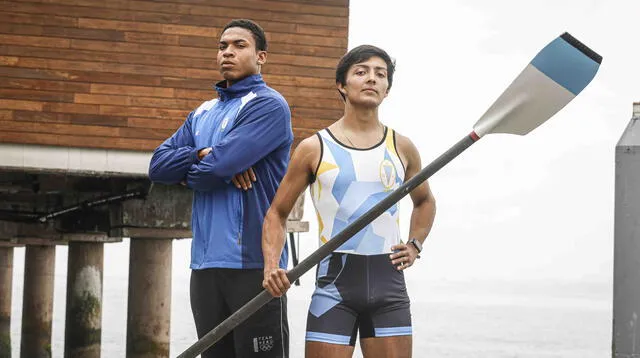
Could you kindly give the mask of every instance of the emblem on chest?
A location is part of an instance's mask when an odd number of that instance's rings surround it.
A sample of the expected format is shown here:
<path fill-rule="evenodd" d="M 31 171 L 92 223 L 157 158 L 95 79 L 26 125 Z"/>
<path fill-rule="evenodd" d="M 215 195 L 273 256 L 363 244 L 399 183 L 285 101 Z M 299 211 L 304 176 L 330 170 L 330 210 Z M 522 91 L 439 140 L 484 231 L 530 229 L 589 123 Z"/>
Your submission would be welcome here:
<path fill-rule="evenodd" d="M 390 191 L 393 187 L 395 183 L 396 175 L 396 169 L 393 163 L 390 160 L 386 159 L 381 162 L 379 172 L 380 176 L 380 180 L 384 187 L 386 191 Z"/>
<path fill-rule="evenodd" d="M 228 125 L 229 119 L 228 117 L 225 117 L 221 123 L 220 130 L 223 131 L 224 131 L 227 125 Z"/>

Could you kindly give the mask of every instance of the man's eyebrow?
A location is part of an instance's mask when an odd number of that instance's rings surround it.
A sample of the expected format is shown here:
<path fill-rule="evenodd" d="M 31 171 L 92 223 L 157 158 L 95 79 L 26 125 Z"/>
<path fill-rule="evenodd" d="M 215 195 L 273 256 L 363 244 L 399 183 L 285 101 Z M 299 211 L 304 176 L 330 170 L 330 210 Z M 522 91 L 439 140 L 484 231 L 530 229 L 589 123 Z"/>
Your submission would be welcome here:
<path fill-rule="evenodd" d="M 219 44 L 228 44 L 230 42 L 238 44 L 239 43 L 248 43 L 248 40 L 244 39 L 238 39 L 230 41 L 221 40 L 220 39 Z"/>
<path fill-rule="evenodd" d="M 354 66 L 355 68 L 360 67 L 368 69 L 372 67 L 369 66 L 364 64 L 355 64 Z M 376 66 L 375 65 L 374 70 L 381 70 L 388 71 L 387 67 L 381 66 Z"/>

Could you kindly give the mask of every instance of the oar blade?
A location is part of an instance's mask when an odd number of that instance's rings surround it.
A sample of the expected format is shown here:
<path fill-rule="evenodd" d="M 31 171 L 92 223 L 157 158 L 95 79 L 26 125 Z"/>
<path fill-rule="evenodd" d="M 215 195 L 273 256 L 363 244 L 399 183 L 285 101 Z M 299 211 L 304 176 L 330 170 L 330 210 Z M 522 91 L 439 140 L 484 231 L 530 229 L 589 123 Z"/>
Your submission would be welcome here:
<path fill-rule="evenodd" d="M 589 84 L 596 74 L 603 58 L 569 34 L 564 33 L 542 49 L 521 73 L 493 104 L 474 126 L 474 132 L 481 137 L 486 134 L 493 133 L 503 133 L 525 135 L 545 122 L 570 102 Z"/>

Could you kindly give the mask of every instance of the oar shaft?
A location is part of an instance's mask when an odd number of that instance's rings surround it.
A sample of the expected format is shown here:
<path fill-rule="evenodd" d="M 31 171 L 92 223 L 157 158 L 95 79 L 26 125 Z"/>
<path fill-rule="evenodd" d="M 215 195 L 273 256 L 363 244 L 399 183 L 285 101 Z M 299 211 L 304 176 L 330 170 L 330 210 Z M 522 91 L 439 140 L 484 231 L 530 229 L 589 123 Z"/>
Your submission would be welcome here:
<path fill-rule="evenodd" d="M 478 136 L 473 132 L 466 136 L 422 170 L 395 190 L 326 243 L 289 271 L 287 275 L 290 282 L 297 280 L 305 273 L 358 232 L 369 224 L 384 212 L 391 207 L 478 140 Z M 177 357 L 179 358 L 195 358 L 227 334 L 273 298 L 267 291 L 263 290 L 260 294 L 247 303 L 190 347 Z"/>

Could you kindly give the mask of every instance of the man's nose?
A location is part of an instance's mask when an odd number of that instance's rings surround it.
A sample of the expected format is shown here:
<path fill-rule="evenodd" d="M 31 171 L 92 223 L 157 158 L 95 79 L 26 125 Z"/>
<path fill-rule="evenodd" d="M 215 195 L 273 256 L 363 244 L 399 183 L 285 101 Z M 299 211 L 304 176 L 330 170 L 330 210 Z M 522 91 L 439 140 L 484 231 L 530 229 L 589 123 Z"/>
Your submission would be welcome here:
<path fill-rule="evenodd" d="M 223 57 L 229 57 L 234 56 L 234 52 L 229 48 L 231 47 L 226 47 L 228 48 L 224 49 L 222 53 Z"/>
<path fill-rule="evenodd" d="M 367 82 L 374 83 L 375 85 L 376 81 L 376 78 L 375 73 L 372 72 L 367 75 Z"/>

